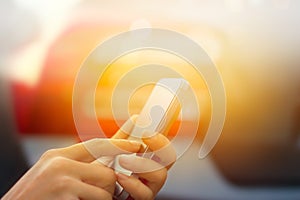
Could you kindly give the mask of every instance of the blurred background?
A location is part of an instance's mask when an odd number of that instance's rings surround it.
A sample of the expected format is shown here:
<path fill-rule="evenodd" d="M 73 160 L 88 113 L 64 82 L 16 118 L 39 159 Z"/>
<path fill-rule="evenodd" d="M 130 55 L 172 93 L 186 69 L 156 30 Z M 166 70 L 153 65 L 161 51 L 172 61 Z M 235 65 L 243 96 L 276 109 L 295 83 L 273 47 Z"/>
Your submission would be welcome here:
<path fill-rule="evenodd" d="M 147 60 L 156 60 L 160 63 L 169 66 L 185 76 L 196 92 L 200 104 L 201 116 L 198 133 L 193 145 L 171 170 L 167 183 L 157 198 L 160 199 L 300 199 L 300 16 L 300 2 L 296 0 L 222 0 L 200 1 L 189 0 L 165 1 L 101 1 L 91 0 L 40 1 L 2 0 L 0 4 L 0 31 L 1 127 L 4 127 L 1 135 L 10 133 L 12 144 L 1 138 L 1 151 L 8 152 L 3 159 L 13 156 L 12 164 L 16 165 L 17 177 L 1 177 L 2 194 L 26 168 L 34 163 L 45 150 L 72 144 L 79 141 L 74 124 L 72 113 L 72 91 L 76 75 L 83 61 L 98 44 L 116 34 L 130 30 L 148 27 L 169 29 L 185 34 L 202 46 L 216 65 L 223 79 L 227 97 L 227 115 L 223 132 L 213 152 L 206 159 L 198 160 L 198 149 L 205 134 L 211 117 L 211 109 L 209 93 L 203 79 L 195 73 L 192 67 L 174 55 L 152 51 L 142 51 L 123 57 L 113 64 L 98 87 L 96 95 L 96 109 L 99 122 L 103 127 L 107 136 L 111 136 L 118 128 L 114 121 L 110 103 L 112 89 L 123 74 Z M 130 113 L 138 113 L 152 90 L 150 85 L 137 92 L 131 99 Z M 132 84 L 130 81 L 121 86 L 124 91 L 129 90 Z M 137 78 L 142 78 L 158 71 L 153 71 L 149 74 L 140 74 Z M 87 114 L 95 105 L 86 105 Z M 117 70 L 118 65 L 125 66 L 123 71 Z M 170 135 L 174 134 L 179 120 Z M 7 184 L 6 179 L 12 180 Z"/>

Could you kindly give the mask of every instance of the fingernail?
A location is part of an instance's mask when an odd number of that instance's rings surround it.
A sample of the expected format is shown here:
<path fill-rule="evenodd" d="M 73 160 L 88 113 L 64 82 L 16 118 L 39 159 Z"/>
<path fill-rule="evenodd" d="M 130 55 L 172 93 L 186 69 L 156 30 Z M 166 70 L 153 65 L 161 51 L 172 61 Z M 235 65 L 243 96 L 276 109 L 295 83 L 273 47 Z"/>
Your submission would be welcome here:
<path fill-rule="evenodd" d="M 155 154 L 152 158 L 152 160 L 156 161 L 157 163 L 161 163 L 161 158 L 160 158 L 156 155 Z"/>
<path fill-rule="evenodd" d="M 125 166 L 129 165 L 134 162 L 135 158 L 135 154 L 131 154 L 129 155 L 121 155 L 119 158 L 119 162 L 121 165 L 125 165 Z"/>

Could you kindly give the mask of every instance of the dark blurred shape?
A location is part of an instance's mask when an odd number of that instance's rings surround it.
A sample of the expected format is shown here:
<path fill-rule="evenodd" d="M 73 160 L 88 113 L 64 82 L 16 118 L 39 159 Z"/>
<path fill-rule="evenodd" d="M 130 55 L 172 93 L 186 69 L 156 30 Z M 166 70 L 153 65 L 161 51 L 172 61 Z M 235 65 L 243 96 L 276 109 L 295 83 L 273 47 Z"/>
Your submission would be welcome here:
<path fill-rule="evenodd" d="M 260 186 L 265 185 L 288 186 L 300 184 L 300 149 L 297 145 L 299 137 L 300 114 L 298 98 L 294 88 L 298 88 L 292 80 L 281 84 L 275 84 L 281 80 L 274 78 L 275 82 L 270 81 L 270 77 L 276 76 L 273 74 L 266 74 L 262 80 L 248 74 L 247 80 L 235 79 L 240 85 L 235 85 L 238 95 L 231 95 L 234 91 L 227 90 L 229 94 L 225 126 L 222 134 L 213 152 L 213 156 L 216 163 L 223 175 L 234 184 L 243 185 L 256 185 Z"/>
<path fill-rule="evenodd" d="M 38 33 L 38 23 L 36 18 L 30 11 L 16 5 L 15 1 L 4 0 L 6 1 L 0 1 L 0 40 L 1 44 L 0 49 L 0 98 L 1 96 L 0 105 L 0 158 L 1 162 L 0 169 L 0 197 L 4 195 L 13 185 L 28 169 L 27 161 L 23 153 L 17 133 L 16 127 L 14 123 L 15 121 L 13 114 L 13 105 L 11 96 L 8 76 L 8 72 L 11 66 L 7 62 L 9 57 L 19 48 L 21 48 L 30 42 Z"/>
<path fill-rule="evenodd" d="M 20 142 L 15 130 L 14 121 L 12 116 L 12 112 L 10 104 L 10 97 L 9 92 L 7 89 L 7 85 L 4 80 L 0 73 L 0 94 L 1 98 L 0 105 L 0 139 L 1 143 L 0 148 L 0 158 L 1 162 L 0 169 L 0 197 L 4 195 L 15 182 L 28 170 L 28 166 L 20 145 Z"/>
<path fill-rule="evenodd" d="M 293 117 L 294 117 L 294 123 L 292 127 L 292 132 L 291 143 L 295 148 L 299 148 L 300 150 L 300 143 L 299 145 L 300 141 L 300 93 L 298 95 L 297 104 L 295 108 L 295 113 Z M 298 91 L 300 92 L 300 90 Z"/>

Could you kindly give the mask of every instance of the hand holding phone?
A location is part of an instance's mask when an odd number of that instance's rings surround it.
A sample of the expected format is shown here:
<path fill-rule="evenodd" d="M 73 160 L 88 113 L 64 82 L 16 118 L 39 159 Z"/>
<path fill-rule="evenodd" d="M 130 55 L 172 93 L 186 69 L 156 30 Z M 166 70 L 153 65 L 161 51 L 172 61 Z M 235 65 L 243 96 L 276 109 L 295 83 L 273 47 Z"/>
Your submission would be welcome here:
<path fill-rule="evenodd" d="M 142 110 L 137 118 L 135 125 L 128 139 L 142 142 L 141 138 L 146 137 L 152 137 L 156 133 L 161 133 L 167 135 L 173 123 L 175 122 L 179 115 L 181 110 L 180 100 L 180 96 L 184 95 L 184 91 L 188 88 L 188 82 L 183 79 L 179 78 L 163 78 L 156 84 Z M 127 199 L 129 195 L 121 186 L 117 183 L 115 194 L 115 198 L 120 199 Z M 129 176 L 132 175 L 132 172 L 121 167 L 118 161 L 118 156 L 117 156 L 114 163 L 113 167 L 117 173 L 122 173 Z M 141 156 L 151 159 L 153 155 L 147 146 L 144 146 L 145 151 Z"/>

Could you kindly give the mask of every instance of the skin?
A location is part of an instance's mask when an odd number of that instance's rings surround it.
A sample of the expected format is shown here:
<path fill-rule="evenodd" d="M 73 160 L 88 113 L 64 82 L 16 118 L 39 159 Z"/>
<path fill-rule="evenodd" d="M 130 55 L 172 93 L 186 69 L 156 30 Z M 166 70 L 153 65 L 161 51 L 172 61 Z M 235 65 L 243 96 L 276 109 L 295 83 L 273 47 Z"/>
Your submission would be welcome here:
<path fill-rule="evenodd" d="M 167 148 L 167 154 L 163 153 L 157 156 L 159 163 L 153 160 L 140 157 L 126 156 L 124 154 L 132 153 L 141 151 L 142 147 L 140 142 L 126 140 L 132 129 L 136 118 L 134 115 L 130 120 L 129 119 L 111 139 L 94 139 L 64 148 L 50 150 L 44 153 L 36 164 L 14 185 L 2 199 L 7 200 L 11 199 L 18 200 L 25 199 L 29 200 L 42 199 L 48 199 L 93 200 L 112 199 L 117 180 L 130 195 L 129 199 L 143 199 L 147 200 L 154 199 L 156 195 L 164 184 L 167 177 L 167 170 L 172 164 L 165 167 L 162 165 L 170 156 L 173 160 L 169 159 L 168 163 L 174 163 L 176 157 L 175 152 L 172 148 Z M 122 154 L 119 160 L 121 166 L 136 173 L 132 176 L 128 176 L 118 173 L 97 160 L 97 158 L 104 156 L 114 156 Z M 163 147 L 170 146 L 169 140 L 160 134 L 150 138 L 144 139 L 143 142 L 150 147 L 151 150 L 158 150 Z"/>
<path fill-rule="evenodd" d="M 127 176 L 121 173 L 117 173 L 117 180 L 120 184 L 130 195 L 130 199 L 134 199 L 149 200 L 154 199 L 157 194 L 164 184 L 167 178 L 167 171 L 173 164 L 176 160 L 176 153 L 169 141 L 163 134 L 157 133 L 153 137 L 147 138 L 142 138 L 144 144 L 148 146 L 151 151 L 156 151 L 155 155 L 156 161 L 138 156 L 128 156 L 124 155 L 119 158 L 119 162 L 122 167 L 129 170 L 134 172 L 134 176 Z M 137 117 L 136 115 L 124 124 L 124 128 L 119 130 L 112 138 L 118 138 L 125 139 L 129 136 Z"/>

